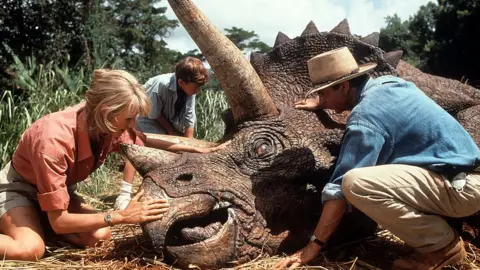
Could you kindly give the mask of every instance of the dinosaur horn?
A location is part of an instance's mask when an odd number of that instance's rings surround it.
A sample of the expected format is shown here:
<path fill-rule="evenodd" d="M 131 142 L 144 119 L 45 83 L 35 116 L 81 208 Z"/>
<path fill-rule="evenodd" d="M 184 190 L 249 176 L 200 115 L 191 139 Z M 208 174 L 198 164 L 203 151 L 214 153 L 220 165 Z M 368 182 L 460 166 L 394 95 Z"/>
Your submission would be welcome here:
<path fill-rule="evenodd" d="M 191 0 L 168 0 L 169 3 L 176 15 L 204 55 L 212 68 L 226 94 L 228 103 L 232 110 L 234 118 L 236 123 L 251 119 L 278 114 L 277 110 L 265 87 L 252 66 L 240 50 L 209 21 L 205 15 L 201 13 Z"/>
<path fill-rule="evenodd" d="M 152 148 L 146 147 L 130 144 L 121 144 L 120 148 L 121 150 L 121 154 L 128 159 L 139 173 L 143 176 L 155 168 L 169 164 L 172 164 L 180 158 L 182 154 L 177 154 L 165 151 Z"/>
<path fill-rule="evenodd" d="M 154 144 L 155 142 L 159 142 L 166 146 L 165 149 L 161 147 L 155 147 L 155 148 L 169 151 L 168 146 L 176 144 L 184 145 L 201 148 L 210 148 L 218 145 L 217 143 L 201 140 L 193 138 L 189 138 L 181 136 L 176 136 L 160 134 L 144 133 L 147 138 L 147 145 Z"/>

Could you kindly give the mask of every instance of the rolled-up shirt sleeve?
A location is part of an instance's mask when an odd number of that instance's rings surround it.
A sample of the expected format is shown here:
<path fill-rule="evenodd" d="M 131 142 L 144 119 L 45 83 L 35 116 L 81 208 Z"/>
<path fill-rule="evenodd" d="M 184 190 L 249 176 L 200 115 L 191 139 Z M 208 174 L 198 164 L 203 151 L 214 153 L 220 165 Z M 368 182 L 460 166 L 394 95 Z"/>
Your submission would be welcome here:
<path fill-rule="evenodd" d="M 192 128 L 194 127 L 196 122 L 195 103 L 195 95 L 194 95 L 187 99 L 185 107 L 185 118 L 184 122 L 185 124 L 185 128 Z"/>
<path fill-rule="evenodd" d="M 37 183 L 38 193 L 37 195 L 40 207 L 43 211 L 47 211 L 67 210 L 69 205 L 70 197 L 66 185 L 67 173 L 67 162 L 62 156 L 52 157 L 43 153 L 35 153 L 35 162 L 32 163 L 36 178 L 38 179 Z"/>
<path fill-rule="evenodd" d="M 351 169 L 377 165 L 386 162 L 378 160 L 381 151 L 389 151 L 388 147 L 384 149 L 387 135 L 373 127 L 367 125 L 357 124 L 352 124 L 347 127 L 335 168 L 330 181 L 325 186 L 322 192 L 322 202 L 330 200 L 341 199 L 345 197 L 342 191 L 342 184 L 343 176 Z"/>

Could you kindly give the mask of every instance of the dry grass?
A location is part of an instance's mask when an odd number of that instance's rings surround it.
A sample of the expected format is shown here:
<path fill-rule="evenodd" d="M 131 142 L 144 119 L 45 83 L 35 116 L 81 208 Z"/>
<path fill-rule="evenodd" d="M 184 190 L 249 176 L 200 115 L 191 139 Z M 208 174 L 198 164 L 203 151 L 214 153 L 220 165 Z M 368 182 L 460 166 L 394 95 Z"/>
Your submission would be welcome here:
<path fill-rule="evenodd" d="M 112 240 L 101 244 L 94 248 L 82 249 L 77 249 L 67 244 L 57 240 L 48 242 L 46 257 L 36 262 L 0 261 L 0 269 L 135 269 L 177 269 L 174 267 L 164 264 L 155 252 L 151 248 L 142 235 L 140 226 L 117 226 L 112 229 Z M 301 269 L 329 269 L 348 270 L 359 269 L 374 270 L 389 269 L 392 261 L 402 255 L 402 243 L 387 231 L 382 229 L 375 236 L 360 242 L 347 244 L 322 253 L 310 266 Z M 271 269 L 281 257 L 277 256 L 272 257 L 265 254 L 245 264 L 235 267 L 239 270 L 256 269 Z M 470 244 L 467 244 L 468 257 L 460 267 L 451 269 L 465 270 L 470 269 L 480 269 L 480 250 Z"/>
<path fill-rule="evenodd" d="M 112 239 L 108 242 L 100 243 L 96 248 L 78 249 L 58 239 L 47 241 L 46 257 L 36 262 L 25 262 L 0 260 L 0 270 L 5 269 L 144 269 L 178 269 L 170 265 L 165 264 L 143 236 L 140 226 L 135 225 L 120 225 L 112 228 Z M 310 265 L 299 269 L 370 270 L 377 270 L 390 269 L 391 263 L 397 258 L 406 254 L 401 241 L 386 230 L 379 230 L 377 235 L 359 242 L 350 243 L 322 252 L 316 260 Z M 270 269 L 282 258 L 278 256 L 271 256 L 264 254 L 247 263 L 234 268 L 238 270 L 263 269 Z M 99 209 L 110 209 L 117 194 L 111 192 L 117 188 L 113 188 L 101 196 L 95 196 L 99 199 L 93 198 L 87 194 L 82 194 L 88 203 Z M 466 242 L 468 257 L 460 267 L 448 269 L 466 270 L 471 269 L 480 269 L 480 249 Z M 122 176 L 118 173 L 114 173 L 109 175 L 111 181 L 118 182 Z M 134 183 L 135 189 L 140 185 L 141 179 L 137 177 Z M 89 191 L 88 187 L 83 191 Z"/>

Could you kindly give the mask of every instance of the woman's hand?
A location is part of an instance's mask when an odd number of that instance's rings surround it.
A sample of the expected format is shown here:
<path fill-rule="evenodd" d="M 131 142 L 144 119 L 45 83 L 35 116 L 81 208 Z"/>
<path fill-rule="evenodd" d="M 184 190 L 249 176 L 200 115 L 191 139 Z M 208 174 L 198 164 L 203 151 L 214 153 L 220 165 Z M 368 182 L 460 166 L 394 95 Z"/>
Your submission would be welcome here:
<path fill-rule="evenodd" d="M 163 199 L 158 199 L 150 200 L 139 202 L 139 200 L 144 193 L 142 188 L 131 200 L 127 207 L 123 210 L 111 213 L 113 214 L 112 222 L 115 224 L 135 224 L 157 220 L 161 219 L 164 213 L 168 211 L 169 204 Z"/>
<path fill-rule="evenodd" d="M 320 109 L 321 104 L 319 100 L 320 99 L 307 99 L 299 101 L 298 101 L 294 103 L 294 107 L 297 109 L 300 109 L 310 111 L 314 111 Z"/>

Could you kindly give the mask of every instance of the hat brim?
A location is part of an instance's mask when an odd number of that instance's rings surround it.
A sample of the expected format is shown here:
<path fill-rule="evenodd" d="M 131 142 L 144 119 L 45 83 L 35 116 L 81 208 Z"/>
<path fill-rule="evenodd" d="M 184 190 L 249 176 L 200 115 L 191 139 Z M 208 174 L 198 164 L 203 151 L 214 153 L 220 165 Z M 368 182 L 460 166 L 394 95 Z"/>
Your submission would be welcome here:
<path fill-rule="evenodd" d="M 345 81 L 347 81 L 360 76 L 364 74 L 369 72 L 377 66 L 377 63 L 366 63 L 368 64 L 361 65 L 359 66 L 359 70 L 358 72 L 351 75 L 349 75 L 338 80 L 323 84 L 314 88 L 310 90 L 306 93 L 305 98 L 309 96 L 311 94 L 322 90 Z"/>

